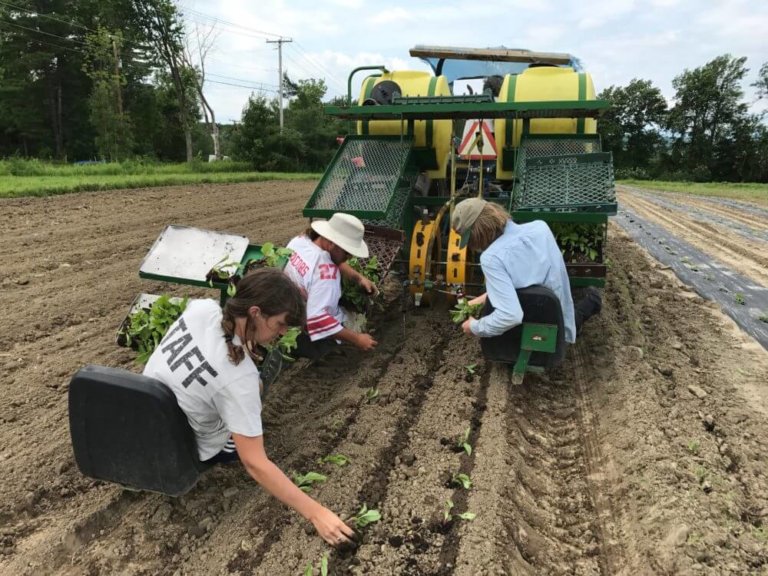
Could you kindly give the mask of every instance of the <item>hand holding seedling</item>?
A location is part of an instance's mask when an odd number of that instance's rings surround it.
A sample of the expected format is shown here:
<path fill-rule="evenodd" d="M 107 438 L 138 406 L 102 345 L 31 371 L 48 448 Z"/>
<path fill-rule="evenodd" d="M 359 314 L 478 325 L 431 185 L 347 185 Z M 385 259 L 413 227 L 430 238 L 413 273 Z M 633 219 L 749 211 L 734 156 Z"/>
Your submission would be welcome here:
<path fill-rule="evenodd" d="M 473 335 L 472 331 L 471 330 L 471 326 L 472 318 L 469 318 L 462 323 L 462 330 L 464 334 L 469 336 Z"/>

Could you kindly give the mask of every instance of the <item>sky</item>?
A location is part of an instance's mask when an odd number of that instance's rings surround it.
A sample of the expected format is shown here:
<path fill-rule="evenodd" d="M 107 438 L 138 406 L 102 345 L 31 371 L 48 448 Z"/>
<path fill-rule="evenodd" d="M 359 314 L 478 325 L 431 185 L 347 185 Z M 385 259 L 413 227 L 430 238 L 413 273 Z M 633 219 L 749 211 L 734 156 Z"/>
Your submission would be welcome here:
<path fill-rule="evenodd" d="M 346 94 L 348 74 L 358 66 L 384 64 L 389 70 L 428 69 L 420 60 L 409 56 L 409 49 L 418 44 L 480 48 L 504 46 L 546 52 L 564 52 L 576 56 L 592 77 L 597 93 L 610 86 L 625 86 L 634 78 L 650 80 L 672 105 L 674 96 L 673 79 L 687 69 L 692 70 L 726 53 L 747 59 L 748 74 L 742 85 L 747 103 L 756 101 L 753 83 L 762 64 L 768 61 L 768 0 L 578 0 L 476 0 L 461 2 L 450 0 L 390 0 L 386 2 L 364 0 L 178 0 L 190 36 L 210 34 L 213 43 L 206 61 L 206 93 L 221 124 L 239 120 L 251 92 L 275 98 L 279 78 L 277 40 L 282 39 L 283 68 L 292 79 L 324 79 L 328 88 L 326 98 Z M 365 73 L 356 74 L 352 90 L 355 99 Z M 751 106 L 754 112 L 768 110 L 766 99 Z"/>

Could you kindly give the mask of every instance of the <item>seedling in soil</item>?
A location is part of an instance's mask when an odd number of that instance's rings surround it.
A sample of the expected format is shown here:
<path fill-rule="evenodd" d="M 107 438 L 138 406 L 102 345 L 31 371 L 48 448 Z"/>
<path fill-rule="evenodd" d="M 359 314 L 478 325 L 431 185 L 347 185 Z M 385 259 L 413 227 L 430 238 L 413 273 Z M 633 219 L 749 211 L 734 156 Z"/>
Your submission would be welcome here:
<path fill-rule="evenodd" d="M 453 509 L 454 505 L 453 500 L 446 500 L 444 512 L 443 517 L 445 523 L 451 522 L 452 518 L 451 510 Z"/>
<path fill-rule="evenodd" d="M 758 320 L 765 323 L 768 323 L 768 314 L 762 314 L 762 315 L 758 317 Z"/>
<path fill-rule="evenodd" d="M 458 485 L 468 490 L 472 487 L 472 482 L 470 478 L 467 474 L 462 473 L 458 473 L 453 476 L 452 481 L 453 484 Z"/>
<path fill-rule="evenodd" d="M 476 514 L 468 511 L 460 514 L 454 515 L 450 513 L 454 506 L 453 500 L 447 500 L 445 505 L 444 514 L 444 523 L 447 524 L 451 522 L 454 517 L 459 518 L 463 520 L 469 521 L 473 520 L 476 516 Z"/>
<path fill-rule="evenodd" d="M 349 458 L 342 454 L 331 454 L 320 459 L 318 463 L 329 463 L 334 464 L 339 467 L 343 467 L 349 463 Z"/>
<path fill-rule="evenodd" d="M 308 493 L 312 488 L 315 483 L 321 483 L 327 480 L 327 476 L 311 471 L 304 475 L 297 473 L 292 476 L 295 483 L 303 492 Z"/>
<path fill-rule="evenodd" d="M 734 300 L 737 304 L 741 305 L 745 305 L 745 299 L 743 294 L 739 293 L 735 293 L 734 298 Z"/>
<path fill-rule="evenodd" d="M 324 553 L 320 560 L 320 576 L 328 576 L 328 554 Z M 303 576 L 314 576 L 314 567 L 312 562 L 308 562 L 304 570 Z"/>
<path fill-rule="evenodd" d="M 457 443 L 457 447 L 458 451 L 464 450 L 467 454 L 467 455 L 471 456 L 472 452 L 472 447 L 469 441 L 469 437 L 471 432 L 471 428 L 469 426 L 458 438 Z"/>
<path fill-rule="evenodd" d="M 365 395 L 366 403 L 370 403 L 376 400 L 379 396 L 379 392 L 378 388 L 374 387 L 366 388 Z"/>
<path fill-rule="evenodd" d="M 350 519 L 358 530 L 362 529 L 372 523 L 378 522 L 381 518 L 381 515 L 379 511 L 375 509 L 368 509 L 366 504 L 363 504 L 358 514 L 354 516 Z"/>
<path fill-rule="evenodd" d="M 465 366 L 466 370 L 469 375 L 473 375 L 476 374 L 476 369 L 477 365 L 475 362 L 474 364 L 470 364 Z"/>
<path fill-rule="evenodd" d="M 694 455 L 698 454 L 700 450 L 700 445 L 699 441 L 695 440 L 691 440 L 688 444 L 687 448 L 690 453 Z"/>

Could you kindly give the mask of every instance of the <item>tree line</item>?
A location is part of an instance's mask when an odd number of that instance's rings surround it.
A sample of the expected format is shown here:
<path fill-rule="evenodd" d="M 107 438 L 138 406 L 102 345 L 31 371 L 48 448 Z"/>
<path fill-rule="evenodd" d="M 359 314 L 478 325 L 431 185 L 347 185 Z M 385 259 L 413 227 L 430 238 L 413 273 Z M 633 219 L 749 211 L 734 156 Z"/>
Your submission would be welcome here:
<path fill-rule="evenodd" d="M 347 132 L 347 124 L 322 114 L 327 90 L 324 80 L 310 79 L 293 82 L 285 75 L 280 89 L 288 100 L 281 132 L 277 99 L 252 93 L 238 123 L 221 126 L 205 96 L 205 61 L 211 38 L 191 35 L 174 0 L 0 0 L 0 157 L 17 156 L 69 161 L 145 158 L 163 161 L 188 161 L 211 154 L 249 161 L 255 169 L 275 171 L 323 171 L 337 147 L 336 137 Z M 597 96 L 614 104 L 598 124 L 604 148 L 613 152 L 619 177 L 768 182 L 768 132 L 763 117 L 752 112 L 744 98 L 743 83 L 748 70 L 745 59 L 725 54 L 693 70 L 686 70 L 674 79 L 675 98 L 671 107 L 650 80 L 634 79 L 626 86 L 611 86 Z M 756 84 L 758 98 L 768 98 L 768 63 L 764 63 Z"/>

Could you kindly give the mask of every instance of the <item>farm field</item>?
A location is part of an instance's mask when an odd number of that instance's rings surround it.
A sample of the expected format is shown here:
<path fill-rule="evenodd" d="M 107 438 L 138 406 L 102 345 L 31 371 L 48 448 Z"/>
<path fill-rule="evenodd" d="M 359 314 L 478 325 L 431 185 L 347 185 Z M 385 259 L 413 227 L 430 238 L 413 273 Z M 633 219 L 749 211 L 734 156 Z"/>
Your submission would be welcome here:
<path fill-rule="evenodd" d="M 137 292 L 218 296 L 214 293 L 140 280 L 137 269 L 162 228 L 172 223 L 247 235 L 252 241 L 284 243 L 306 226 L 300 212 L 315 183 L 289 181 L 72 193 L 58 197 L 0 199 L 0 303 L 0 574 L 137 575 L 299 575 L 327 551 L 331 574 L 428 575 L 575 574 L 768 574 L 768 352 L 715 304 L 678 280 L 672 266 L 656 260 L 633 238 L 635 221 L 653 223 L 757 288 L 767 289 L 768 221 L 760 206 L 619 189 L 619 203 L 635 216 L 620 215 L 610 225 L 607 255 L 611 262 L 601 315 L 591 320 L 559 370 L 545 376 L 528 375 L 523 386 L 512 387 L 504 371 L 483 362 L 477 342 L 462 336 L 442 305 L 402 313 L 395 281 L 386 288 L 391 304 L 375 321 L 379 348 L 368 355 L 350 351 L 310 370 L 302 360 L 283 373 L 265 399 L 265 442 L 271 458 L 287 472 L 318 471 L 329 477 L 311 493 L 339 514 L 352 516 L 364 503 L 381 511 L 382 521 L 367 528 L 357 550 L 331 551 L 301 518 L 260 489 L 238 464 L 214 468 L 185 496 L 178 498 L 129 491 L 81 476 L 74 462 L 68 432 L 67 387 L 72 374 L 88 363 L 135 369 L 132 351 L 114 345 L 115 331 Z M 344 468 L 316 462 L 325 455 L 341 453 L 351 458 Z M 472 454 L 456 450 L 456 438 L 468 428 Z M 457 472 L 472 478 L 469 491 L 450 483 Z M 751 312 L 736 322 L 760 322 L 759 305 Z M 380 392 L 372 402 L 365 399 L 370 387 Z M 467 511 L 477 514 L 471 521 L 455 517 Z M 470 378 L 465 367 L 477 363 L 477 373 Z M 449 499 L 453 520 L 444 520 Z"/>

